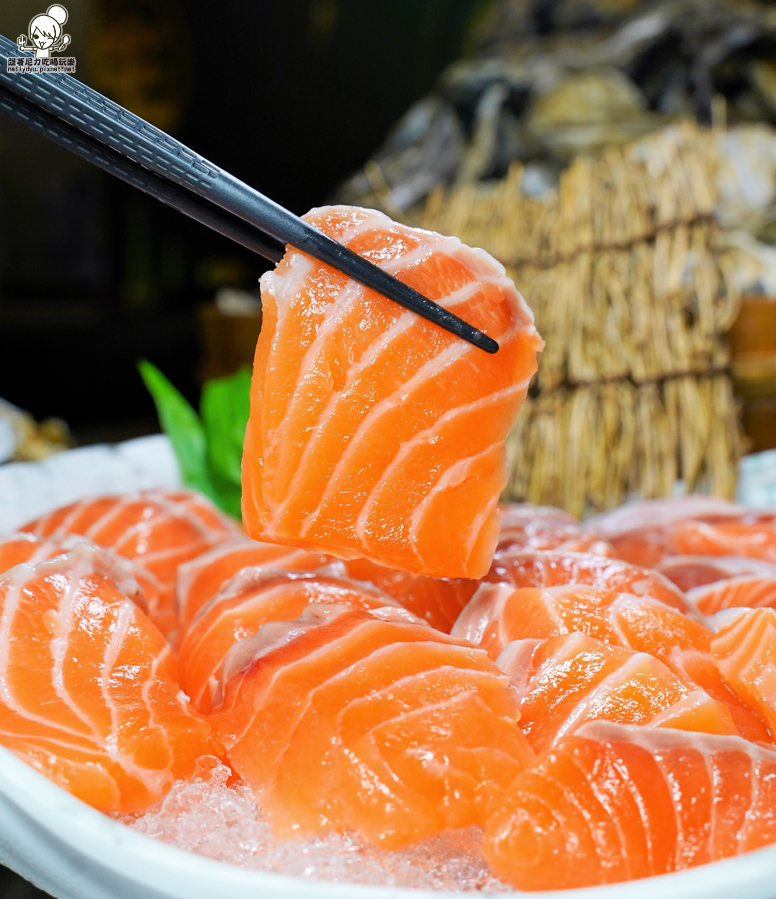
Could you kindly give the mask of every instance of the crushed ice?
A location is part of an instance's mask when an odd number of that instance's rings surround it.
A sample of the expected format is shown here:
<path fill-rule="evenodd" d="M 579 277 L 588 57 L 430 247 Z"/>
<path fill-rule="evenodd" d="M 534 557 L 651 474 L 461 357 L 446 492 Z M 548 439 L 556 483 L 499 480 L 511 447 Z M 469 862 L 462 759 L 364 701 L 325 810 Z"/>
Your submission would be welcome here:
<path fill-rule="evenodd" d="M 200 762 L 197 774 L 191 781 L 178 782 L 164 798 L 142 814 L 118 818 L 123 823 L 139 832 L 185 850 L 235 865 L 288 875 L 328 881 L 454 891 L 506 892 L 509 888 L 494 876 L 479 851 L 482 835 L 481 830 L 475 827 L 445 833 L 402 850 L 390 852 L 375 847 L 353 834 L 326 833 L 300 841 L 275 841 L 251 790 L 242 782 L 229 782 L 235 775 L 215 757 L 204 757 Z"/>

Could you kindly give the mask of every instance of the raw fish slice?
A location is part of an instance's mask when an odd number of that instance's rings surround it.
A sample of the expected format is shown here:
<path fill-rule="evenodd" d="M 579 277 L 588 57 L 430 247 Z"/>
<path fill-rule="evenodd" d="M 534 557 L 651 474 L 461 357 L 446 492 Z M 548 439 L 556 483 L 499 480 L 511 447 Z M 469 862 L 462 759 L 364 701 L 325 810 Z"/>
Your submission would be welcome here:
<path fill-rule="evenodd" d="M 0 538 L 0 573 L 4 572 L 17 565 L 25 563 L 35 564 L 65 552 L 61 541 L 55 540 L 47 540 L 30 533 L 14 533 Z"/>
<path fill-rule="evenodd" d="M 772 514 L 751 512 L 745 516 L 733 519 L 699 520 L 684 521 L 673 528 L 670 537 L 670 546 L 676 554 L 720 556 L 741 556 L 776 563 L 776 521 Z"/>
<path fill-rule="evenodd" d="M 477 588 L 478 581 L 464 578 L 434 578 L 376 564 L 368 559 L 359 558 L 338 562 L 328 567 L 333 573 L 340 569 L 350 578 L 372 584 L 398 601 L 402 606 L 433 627 L 447 634 Z"/>
<path fill-rule="evenodd" d="M 22 530 L 46 537 L 60 538 L 72 534 L 78 534 L 101 546 L 140 564 L 156 578 L 160 586 L 158 605 L 153 611 L 153 620 L 167 637 L 173 638 L 178 628 L 175 585 L 178 568 L 182 563 L 199 555 L 221 541 L 237 536 L 240 532 L 238 526 L 229 520 L 200 495 L 186 492 L 151 490 L 119 496 L 105 496 L 84 500 L 59 509 L 25 526 Z"/>
<path fill-rule="evenodd" d="M 696 587 L 704 586 L 714 582 L 743 575 L 758 575 L 776 580 L 776 564 L 739 556 L 727 556 L 715 557 L 691 555 L 692 556 L 682 555 L 678 556 L 668 556 L 662 559 L 657 566 L 657 570 L 663 574 L 682 591 L 686 592 Z"/>
<path fill-rule="evenodd" d="M 776 607 L 776 577 L 753 574 L 727 578 L 707 585 L 696 587 L 689 591 L 688 597 L 704 615 L 712 615 L 721 610 L 739 607 L 757 608 L 762 607 Z"/>
<path fill-rule="evenodd" d="M 544 639 L 561 634 L 579 631 L 614 645 L 650 653 L 676 668 L 670 659 L 677 651 L 692 650 L 709 652 L 711 631 L 675 608 L 647 596 L 640 596 L 578 584 L 545 588 L 515 588 L 508 584 L 482 583 L 451 631 L 454 637 L 467 640 L 486 649 L 491 658 L 496 658 L 509 642 L 517 639 L 534 638 Z"/>
<path fill-rule="evenodd" d="M 180 646 L 179 661 L 181 685 L 198 711 L 209 714 L 218 690 L 221 665 L 226 653 L 239 641 L 255 635 L 264 624 L 273 621 L 290 621 L 300 617 L 307 606 L 314 603 L 345 604 L 368 610 L 389 606 L 402 609 L 398 602 L 375 588 L 352 581 L 311 573 L 291 573 L 262 568 L 245 568 L 226 584 L 223 589 L 200 613 L 190 625 Z"/>
<path fill-rule="evenodd" d="M 611 646 L 581 633 L 573 633 L 544 640 L 523 640 L 514 642 L 499 656 L 498 666 L 508 674 L 520 698 L 520 726 L 536 753 L 542 753 L 587 721 L 606 720 L 624 724 L 651 725 L 722 734 L 739 734 L 729 710 L 688 679 L 680 676 L 649 654 Z"/>
<path fill-rule="evenodd" d="M 245 538 L 238 538 L 218 544 L 208 551 L 181 565 L 177 577 L 177 592 L 180 623 L 184 630 L 196 616 L 200 609 L 213 599 L 229 580 L 245 568 L 258 566 L 284 570 L 315 570 L 334 561 L 333 557 L 283 545 L 263 543 Z"/>
<path fill-rule="evenodd" d="M 534 327 L 532 314 L 497 261 L 481 250 L 472 250 L 455 239 L 396 224 L 379 212 L 348 207 L 330 207 L 310 212 L 306 220 L 497 339 L 500 351 L 492 357 L 297 251 L 289 249 L 275 271 L 262 276 L 263 325 L 256 352 L 243 462 L 243 517 L 247 531 L 255 539 L 303 546 L 347 558 L 362 556 L 383 565 L 437 577 L 481 577 L 487 572 L 498 537 L 497 498 L 506 481 L 505 438 L 523 402 L 542 342 Z"/>
<path fill-rule="evenodd" d="M 393 850 L 453 827 L 485 822 L 488 809 L 520 770 L 533 761 L 533 754 L 517 725 L 517 703 L 507 679 L 481 651 L 423 625 L 396 619 L 407 612 L 386 608 L 371 613 L 346 607 L 313 605 L 297 622 L 267 624 L 257 636 L 241 642 L 229 653 L 223 667 L 224 705 L 209 718 L 226 745 L 235 770 L 261 795 L 262 809 L 279 837 L 315 832 L 321 829 L 354 830 L 369 841 Z"/>
<path fill-rule="evenodd" d="M 614 556 L 614 550 L 606 541 L 594 534 L 584 530 L 573 516 L 553 507 L 539 507 L 528 504 L 510 504 L 500 506 L 501 519 L 498 550 L 515 549 L 568 552 L 588 552 L 608 556 Z"/>
<path fill-rule="evenodd" d="M 613 510 L 587 519 L 584 526 L 608 540 L 618 539 L 628 533 L 643 529 L 655 531 L 664 530 L 682 521 L 690 519 L 723 518 L 737 518 L 748 511 L 745 507 L 714 497 L 693 494 L 679 498 L 648 500 L 626 503 Z"/>
<path fill-rule="evenodd" d="M 578 525 L 547 525 L 543 523 L 538 526 L 532 525 L 502 529 L 498 545 L 498 550 L 516 549 L 545 551 L 590 553 L 614 558 L 614 549 L 608 542 L 594 535 L 584 531 Z"/>
<path fill-rule="evenodd" d="M 737 693 L 745 698 L 768 722 L 773 732 L 776 733 L 776 609 L 766 608 L 720 614 L 722 625 L 712 642 L 712 653 L 723 677 Z"/>
<path fill-rule="evenodd" d="M 715 556 L 741 556 L 776 562 L 776 523 L 772 513 L 758 511 L 707 497 L 687 497 L 677 500 L 662 500 L 633 504 L 588 520 L 584 526 L 609 540 L 619 558 L 647 567 L 657 567 L 667 556 L 682 555 Z"/>
<path fill-rule="evenodd" d="M 476 582 L 462 579 L 437 579 L 385 567 L 365 559 L 340 560 L 333 556 L 278 544 L 268 544 L 239 538 L 219 546 L 181 566 L 178 577 L 178 600 L 182 626 L 184 630 L 204 605 L 215 597 L 229 579 L 245 567 L 266 566 L 274 569 L 319 571 L 370 583 L 398 600 L 406 608 L 438 629 L 448 633 L 458 615 L 476 588 Z"/>
<path fill-rule="evenodd" d="M 513 527 L 524 527 L 530 524 L 540 522 L 544 524 L 567 525 L 579 525 L 579 520 L 574 516 L 559 508 L 551 506 L 539 506 L 529 503 L 505 503 L 499 505 L 501 520 L 500 524 L 502 533 Z"/>
<path fill-rule="evenodd" d="M 634 727 L 598 722 L 586 725 L 564 740 L 535 766 L 519 775 L 487 825 L 483 852 L 495 872 L 519 890 L 562 889 L 598 885 L 674 872 L 756 849 L 776 841 L 776 754 L 733 736 L 717 736 L 659 728 Z"/>
<path fill-rule="evenodd" d="M 649 568 L 657 566 L 666 556 L 676 555 L 678 551 L 672 546 L 670 535 L 677 525 L 689 519 L 712 518 L 716 520 L 739 517 L 747 511 L 742 507 L 717 498 L 695 495 L 673 499 L 651 500 L 626 504 L 610 512 L 590 518 L 585 524 L 595 533 L 603 536 L 613 545 L 618 556 L 627 561 Z"/>
<path fill-rule="evenodd" d="M 485 648 L 494 660 L 513 640 L 544 639 L 563 634 L 579 632 L 612 645 L 653 656 L 682 678 L 691 681 L 727 707 L 743 737 L 768 743 L 774 742 L 774 735 L 760 714 L 722 678 L 711 655 L 712 632 L 698 621 L 649 596 L 640 596 L 581 585 L 547 588 L 514 588 L 505 584 L 482 584 L 454 626 L 453 635 Z"/>
<path fill-rule="evenodd" d="M 93 543 L 78 535 L 70 535 L 60 538 L 45 538 L 29 533 L 16 533 L 0 539 L 0 574 L 19 564 L 25 563 L 31 565 L 68 553 L 79 543 L 95 547 Z M 143 567 L 104 548 L 100 548 L 102 554 L 111 561 L 116 568 L 123 571 L 128 583 L 133 578 L 139 588 L 131 597 L 136 604 L 153 618 L 157 615 L 162 589 L 157 579 Z"/>
<path fill-rule="evenodd" d="M 74 795 L 102 811 L 133 812 L 144 808 L 166 792 L 175 780 L 192 774 L 198 756 L 223 753 L 208 724 L 190 707 L 177 684 L 175 663 L 160 631 L 129 597 L 137 591 L 137 583 L 100 550 L 80 542 L 70 553 L 35 565 L 20 564 L 0 577 L 0 743 Z"/>
<path fill-rule="evenodd" d="M 623 593 L 629 593 L 639 596 L 650 596 L 687 614 L 693 614 L 693 609 L 680 590 L 658 572 L 640 567 L 618 559 L 611 559 L 594 554 L 507 550 L 496 553 L 491 570 L 484 580 L 493 583 L 505 582 L 517 587 L 552 587 L 573 584 L 582 584 Z"/>

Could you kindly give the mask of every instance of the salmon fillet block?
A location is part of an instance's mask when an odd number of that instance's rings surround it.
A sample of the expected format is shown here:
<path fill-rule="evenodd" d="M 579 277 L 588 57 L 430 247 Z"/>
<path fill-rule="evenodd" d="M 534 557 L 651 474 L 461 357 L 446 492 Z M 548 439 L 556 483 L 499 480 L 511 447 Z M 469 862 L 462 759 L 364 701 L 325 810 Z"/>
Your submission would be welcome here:
<path fill-rule="evenodd" d="M 331 206 L 307 214 L 309 222 L 493 337 L 501 347 L 496 355 L 487 354 L 298 251 L 290 249 L 275 270 L 262 277 L 263 326 L 256 351 L 243 462 L 243 518 L 247 532 L 256 540 L 297 545 L 347 558 L 361 556 L 390 567 L 438 577 L 481 577 L 487 573 L 500 531 L 497 501 L 507 476 L 504 441 L 524 399 L 542 345 L 531 312 L 498 262 L 482 251 L 466 247 L 458 240 L 397 224 L 378 211 Z"/>
<path fill-rule="evenodd" d="M 674 872 L 757 849 L 776 840 L 776 754 L 737 737 L 702 734 L 669 729 L 618 725 L 600 721 L 584 725 L 541 760 L 540 764 L 519 774 L 487 825 L 484 852 L 494 871 L 520 890 L 560 889 L 597 885 Z"/>

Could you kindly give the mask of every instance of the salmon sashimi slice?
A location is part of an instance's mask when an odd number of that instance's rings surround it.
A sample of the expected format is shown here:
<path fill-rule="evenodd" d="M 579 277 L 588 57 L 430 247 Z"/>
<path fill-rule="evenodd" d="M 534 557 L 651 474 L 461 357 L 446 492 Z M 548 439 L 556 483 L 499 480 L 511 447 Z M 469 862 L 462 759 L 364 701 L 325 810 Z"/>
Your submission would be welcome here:
<path fill-rule="evenodd" d="M 649 596 L 686 614 L 693 615 L 695 610 L 687 601 L 682 592 L 663 575 L 653 570 L 643 568 L 618 559 L 610 559 L 597 554 L 512 550 L 500 551 L 495 555 L 491 569 L 485 580 L 492 583 L 504 582 L 517 587 L 551 587 L 579 584 L 641 596 Z"/>
<path fill-rule="evenodd" d="M 683 521 L 671 531 L 671 547 L 677 554 L 719 556 L 742 556 L 776 563 L 776 520 L 773 515 L 751 511 L 747 515 L 732 519 L 704 520 Z"/>
<path fill-rule="evenodd" d="M 607 540 L 616 540 L 628 533 L 644 529 L 656 532 L 667 529 L 679 522 L 690 519 L 723 518 L 737 518 L 748 511 L 745 507 L 715 497 L 694 494 L 683 497 L 637 501 L 624 504 L 613 510 L 588 518 L 584 525 Z"/>
<path fill-rule="evenodd" d="M 477 588 L 478 581 L 464 578 L 437 578 L 403 571 L 378 564 L 362 557 L 333 563 L 327 569 L 334 573 L 342 572 L 348 578 L 372 584 L 395 599 L 406 609 L 431 626 L 445 633 L 449 633 L 456 620 Z"/>
<path fill-rule="evenodd" d="M 607 542 L 575 525 L 543 525 L 537 526 L 515 527 L 502 530 L 497 549 L 502 550 L 515 548 L 529 550 L 590 553 L 611 557 L 615 556 L 614 548 Z"/>
<path fill-rule="evenodd" d="M 482 584 L 454 626 L 453 635 L 483 647 L 494 660 L 513 640 L 544 639 L 563 634 L 580 632 L 611 645 L 653 656 L 682 678 L 691 681 L 728 709 L 741 736 L 769 744 L 774 741 L 774 736 L 765 720 L 746 698 L 733 689 L 721 675 L 711 654 L 712 631 L 695 619 L 649 596 L 640 596 L 582 585 L 572 585 L 543 589 L 514 587 L 504 584 Z"/>
<path fill-rule="evenodd" d="M 498 549 L 522 548 L 528 550 L 571 552 L 588 552 L 608 556 L 614 556 L 614 550 L 608 542 L 581 527 L 574 517 L 554 507 L 539 507 L 528 504 L 510 504 L 500 506 L 501 520 Z"/>
<path fill-rule="evenodd" d="M 240 537 L 219 544 L 180 566 L 177 578 L 177 594 L 180 623 L 184 631 L 201 609 L 219 593 L 228 581 L 245 568 L 264 567 L 283 570 L 316 570 L 334 561 L 334 557 L 283 545 L 263 543 Z"/>
<path fill-rule="evenodd" d="M 398 602 L 375 588 L 352 581 L 313 573 L 290 573 L 261 568 L 245 568 L 225 585 L 224 589 L 206 606 L 190 625 L 180 646 L 179 659 L 181 685 L 196 709 L 205 714 L 209 713 L 218 699 L 221 665 L 226 654 L 237 642 L 256 635 L 264 624 L 274 621 L 289 621 L 299 618 L 307 606 L 313 604 L 346 604 L 366 610 L 388 607 L 403 609 Z M 407 612 L 407 619 L 412 620 L 414 616 Z"/>
<path fill-rule="evenodd" d="M 279 837 L 312 833 L 322 829 L 351 830 L 385 849 L 396 849 L 448 829 L 485 822 L 489 808 L 522 769 L 533 762 L 533 753 L 517 725 L 517 702 L 507 678 L 483 652 L 424 625 L 401 620 L 404 611 L 387 608 L 368 612 L 347 607 L 312 605 L 297 622 L 266 624 L 256 637 L 242 641 L 228 655 L 223 665 L 224 703 L 209 719 L 226 745 L 233 768 L 261 795 L 262 810 Z"/>
<path fill-rule="evenodd" d="M 723 579 L 707 585 L 696 587 L 688 592 L 688 597 L 702 613 L 709 616 L 726 609 L 742 607 L 751 608 L 776 607 L 776 576 L 763 576 L 756 573 Z"/>
<path fill-rule="evenodd" d="M 59 538 L 44 538 L 27 532 L 13 534 L 0 539 L 0 574 L 19 564 L 25 563 L 32 565 L 68 553 L 80 542 L 90 546 L 97 546 L 79 535 L 69 535 Z M 116 554 L 104 548 L 100 548 L 101 555 L 110 560 L 117 570 L 123 571 L 125 577 L 124 584 L 130 584 L 134 578 L 137 588 L 131 598 L 146 613 L 153 614 L 158 609 L 162 587 L 154 576 L 139 564 Z"/>
<path fill-rule="evenodd" d="M 70 553 L 34 565 L 20 564 L 0 577 L 0 743 L 69 792 L 102 811 L 131 812 L 141 810 L 163 795 L 175 780 L 192 775 L 199 756 L 224 754 L 206 721 L 193 710 L 179 688 L 175 663 L 160 631 L 131 599 L 138 585 L 102 551 L 79 542 Z"/>
<path fill-rule="evenodd" d="M 68 551 L 62 540 L 51 540 L 39 537 L 33 534 L 21 532 L 0 537 L 0 574 L 19 564 L 25 563 L 34 564 L 64 553 Z"/>
<path fill-rule="evenodd" d="M 648 567 L 660 567 L 667 558 L 679 555 L 696 556 L 740 556 L 776 562 L 776 524 L 771 517 L 765 518 L 757 512 L 736 518 L 711 518 L 683 520 L 667 526 L 655 529 L 643 528 L 626 533 L 620 537 L 610 537 L 610 542 L 619 558 Z"/>
<path fill-rule="evenodd" d="M 716 556 L 681 555 L 664 557 L 655 568 L 663 574 L 682 591 L 686 592 L 694 588 L 708 585 L 723 580 L 744 575 L 758 575 L 776 580 L 776 564 L 738 556 Z"/>
<path fill-rule="evenodd" d="M 764 608 L 720 614 L 721 627 L 712 642 L 712 652 L 722 675 L 735 691 L 745 698 L 768 722 L 772 731 L 776 734 L 776 609 Z"/>
<path fill-rule="evenodd" d="M 537 754 L 545 751 L 585 722 L 596 720 L 606 720 L 624 724 L 661 726 L 720 734 L 739 734 L 729 709 L 688 679 L 680 676 L 648 653 L 635 652 L 598 641 L 582 633 L 574 633 L 543 640 L 522 640 L 511 643 L 498 659 L 498 666 L 507 673 L 520 698 L 520 726 Z"/>
<path fill-rule="evenodd" d="M 570 513 L 557 507 L 551 506 L 539 506 L 529 503 L 504 503 L 499 505 L 501 516 L 500 527 L 502 534 L 514 527 L 523 527 L 535 523 L 562 525 L 579 525 L 579 519 Z"/>
<path fill-rule="evenodd" d="M 711 631 L 676 609 L 652 598 L 577 584 L 546 588 L 516 588 L 503 584 L 482 584 L 454 626 L 452 635 L 483 647 L 493 659 L 513 640 L 529 638 L 545 639 L 557 635 L 579 631 L 614 645 L 650 653 L 676 668 L 671 659 L 684 650 L 710 651 Z"/>
<path fill-rule="evenodd" d="M 715 556 L 742 556 L 776 562 L 776 524 L 772 513 L 762 512 L 708 497 L 691 496 L 675 500 L 661 500 L 636 503 L 588 520 L 585 526 L 609 540 L 619 558 L 647 567 L 657 567 L 667 556 L 682 555 Z"/>
<path fill-rule="evenodd" d="M 255 354 L 250 413 L 243 453 L 243 521 L 253 539 L 303 546 L 345 558 L 360 556 L 386 566 L 437 577 L 479 578 L 487 572 L 498 538 L 497 499 L 507 479 L 504 441 L 524 399 L 543 342 L 534 327 L 532 314 L 501 265 L 484 251 L 467 248 L 459 240 L 395 223 L 380 212 L 349 207 L 328 207 L 307 213 L 307 221 L 493 337 L 501 348 L 493 357 L 290 247 L 274 272 L 262 276 L 263 324 Z"/>
<path fill-rule="evenodd" d="M 237 536 L 241 530 L 199 494 L 180 491 L 151 490 L 132 494 L 86 499 L 59 509 L 28 524 L 21 530 L 45 537 L 59 538 L 72 534 L 77 534 L 143 566 L 159 582 L 159 595 L 155 606 L 149 608 L 151 617 L 166 636 L 173 638 L 179 627 L 175 591 L 175 581 L 180 564 L 206 551 L 219 542 Z"/>
<path fill-rule="evenodd" d="M 292 571 L 320 571 L 324 573 L 370 583 L 397 599 L 405 608 L 447 634 L 476 588 L 478 582 L 461 579 L 438 579 L 386 567 L 362 558 L 340 560 L 333 556 L 279 544 L 270 544 L 244 539 L 238 539 L 220 545 L 180 567 L 177 585 L 180 618 L 184 631 L 200 609 L 216 596 L 228 581 L 244 568 L 259 566 Z"/>
<path fill-rule="evenodd" d="M 533 768 L 521 772 L 487 825 L 483 851 L 494 872 L 519 890 L 550 890 L 600 885 L 674 872 L 757 849 L 776 841 L 776 754 L 737 737 L 596 722 L 587 724 L 565 739 Z"/>

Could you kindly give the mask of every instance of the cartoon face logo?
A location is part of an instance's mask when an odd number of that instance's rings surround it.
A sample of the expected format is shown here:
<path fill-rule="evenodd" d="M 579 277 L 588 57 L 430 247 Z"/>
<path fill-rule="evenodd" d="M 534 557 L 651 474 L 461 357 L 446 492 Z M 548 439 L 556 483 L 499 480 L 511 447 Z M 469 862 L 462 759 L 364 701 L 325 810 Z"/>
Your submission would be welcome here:
<path fill-rule="evenodd" d="M 36 58 L 48 58 L 52 52 L 60 52 L 66 49 L 71 41 L 70 35 L 64 34 L 62 29 L 69 16 L 67 9 L 60 5 L 52 5 L 47 9 L 46 13 L 37 15 L 30 21 L 28 35 L 20 35 L 16 43 L 20 51 L 35 52 Z"/>

